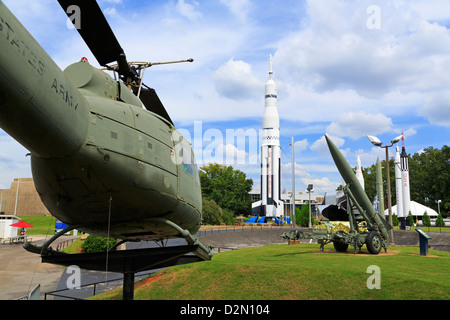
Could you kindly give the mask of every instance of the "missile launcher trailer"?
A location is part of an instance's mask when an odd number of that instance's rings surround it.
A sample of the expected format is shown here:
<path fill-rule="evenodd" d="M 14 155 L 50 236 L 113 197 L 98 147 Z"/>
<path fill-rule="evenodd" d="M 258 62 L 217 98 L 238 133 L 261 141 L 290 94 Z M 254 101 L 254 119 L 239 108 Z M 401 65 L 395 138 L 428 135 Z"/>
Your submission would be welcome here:
<path fill-rule="evenodd" d="M 344 187 L 344 192 L 348 199 L 347 204 L 348 221 L 332 221 L 322 222 L 307 232 L 303 232 L 299 230 L 295 230 L 282 234 L 283 238 L 291 240 L 310 239 L 317 240 L 322 251 L 325 245 L 332 242 L 336 250 L 340 252 L 345 252 L 349 245 L 353 246 L 355 255 L 365 243 L 368 250 L 371 254 L 378 254 L 383 247 L 386 252 L 389 241 L 388 232 L 393 227 L 378 213 L 374 209 L 352 169 L 339 150 L 329 138 L 325 136 L 331 154 L 338 169 L 346 184 Z"/>

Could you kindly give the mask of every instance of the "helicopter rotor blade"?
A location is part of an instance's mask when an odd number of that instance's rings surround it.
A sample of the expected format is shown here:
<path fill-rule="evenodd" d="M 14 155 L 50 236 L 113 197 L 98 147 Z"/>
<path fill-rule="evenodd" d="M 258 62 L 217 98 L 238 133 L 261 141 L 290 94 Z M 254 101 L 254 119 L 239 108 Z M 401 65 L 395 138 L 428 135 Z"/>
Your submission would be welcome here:
<path fill-rule="evenodd" d="M 141 101 L 146 109 L 157 114 L 165 119 L 170 123 L 174 126 L 174 124 L 167 111 L 158 96 L 155 90 L 143 84 L 144 88 L 141 90 L 140 95 L 139 97 Z"/>
<path fill-rule="evenodd" d="M 109 63 L 114 62 L 118 62 L 119 68 L 118 73 L 125 77 L 129 76 L 131 70 L 126 59 L 124 51 L 118 41 L 96 0 L 57 0 L 68 16 L 87 45 L 101 66 L 105 66 Z M 80 13 L 76 16 L 74 12 Z M 77 22 L 77 19 L 82 20 Z"/>

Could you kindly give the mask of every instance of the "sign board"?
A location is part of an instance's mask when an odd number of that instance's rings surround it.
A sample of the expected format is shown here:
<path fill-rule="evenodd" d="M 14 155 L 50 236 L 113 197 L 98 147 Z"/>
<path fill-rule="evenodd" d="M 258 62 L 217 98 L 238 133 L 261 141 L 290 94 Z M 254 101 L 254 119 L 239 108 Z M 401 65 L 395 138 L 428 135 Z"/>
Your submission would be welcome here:
<path fill-rule="evenodd" d="M 432 239 L 432 237 L 430 236 L 421 229 L 420 228 L 416 228 L 416 231 L 422 236 L 427 239 Z"/>

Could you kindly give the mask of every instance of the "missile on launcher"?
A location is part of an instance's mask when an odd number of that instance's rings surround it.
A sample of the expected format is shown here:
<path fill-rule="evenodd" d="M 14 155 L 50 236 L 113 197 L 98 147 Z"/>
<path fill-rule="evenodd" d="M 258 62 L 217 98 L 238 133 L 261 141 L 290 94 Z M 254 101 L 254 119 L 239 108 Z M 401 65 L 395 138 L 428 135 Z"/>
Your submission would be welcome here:
<path fill-rule="evenodd" d="M 348 198 L 347 203 L 347 211 L 349 216 L 347 229 L 337 228 L 336 222 L 321 222 L 312 228 L 307 232 L 296 230 L 284 233 L 282 237 L 289 240 L 310 239 L 318 240 L 322 251 L 325 245 L 332 242 L 336 250 L 343 252 L 347 251 L 349 245 L 353 245 L 355 255 L 365 243 L 370 254 L 378 254 L 383 247 L 386 252 L 389 241 L 388 232 L 392 227 L 381 215 L 376 212 L 359 181 L 349 164 L 337 147 L 326 135 L 325 137 L 332 157 L 340 173 L 346 184 L 343 189 Z M 358 211 L 360 215 L 356 216 L 355 211 Z"/>

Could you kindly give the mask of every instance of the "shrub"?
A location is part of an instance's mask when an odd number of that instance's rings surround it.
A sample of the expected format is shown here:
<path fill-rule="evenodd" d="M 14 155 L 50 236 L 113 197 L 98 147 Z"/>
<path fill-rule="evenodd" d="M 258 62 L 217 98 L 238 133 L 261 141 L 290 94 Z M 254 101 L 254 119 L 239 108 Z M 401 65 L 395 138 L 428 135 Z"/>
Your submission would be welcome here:
<path fill-rule="evenodd" d="M 91 235 L 90 234 L 82 244 L 81 246 L 85 253 L 105 252 L 110 248 L 116 243 L 116 240 L 111 238 L 107 238 Z"/>

